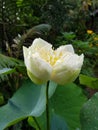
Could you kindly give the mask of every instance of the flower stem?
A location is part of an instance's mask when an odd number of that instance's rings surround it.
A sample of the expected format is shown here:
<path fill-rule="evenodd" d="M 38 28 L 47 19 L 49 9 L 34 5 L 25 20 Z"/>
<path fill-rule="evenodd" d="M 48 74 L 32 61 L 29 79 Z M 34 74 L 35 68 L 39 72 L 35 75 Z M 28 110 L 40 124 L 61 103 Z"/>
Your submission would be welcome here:
<path fill-rule="evenodd" d="M 46 91 L 46 120 L 47 126 L 47 130 L 50 130 L 50 124 L 49 111 L 49 92 L 48 94 L 49 90 L 49 81 L 47 82 Z"/>

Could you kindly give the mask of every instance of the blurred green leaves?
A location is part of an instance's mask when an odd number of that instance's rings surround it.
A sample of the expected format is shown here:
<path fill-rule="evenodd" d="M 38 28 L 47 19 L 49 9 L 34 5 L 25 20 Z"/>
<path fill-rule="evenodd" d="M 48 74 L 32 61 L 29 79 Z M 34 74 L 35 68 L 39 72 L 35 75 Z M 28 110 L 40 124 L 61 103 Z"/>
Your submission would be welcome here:
<path fill-rule="evenodd" d="M 8 79 L 8 73 L 9 75 L 16 72 L 20 73 L 24 75 L 26 75 L 25 67 L 23 61 L 19 60 L 15 58 L 9 57 L 2 54 L 0 54 L 0 82 Z"/>
<path fill-rule="evenodd" d="M 81 84 L 86 86 L 87 87 L 94 89 L 98 89 L 98 78 L 96 78 L 84 75 L 81 74 L 79 77 L 80 83 Z"/>

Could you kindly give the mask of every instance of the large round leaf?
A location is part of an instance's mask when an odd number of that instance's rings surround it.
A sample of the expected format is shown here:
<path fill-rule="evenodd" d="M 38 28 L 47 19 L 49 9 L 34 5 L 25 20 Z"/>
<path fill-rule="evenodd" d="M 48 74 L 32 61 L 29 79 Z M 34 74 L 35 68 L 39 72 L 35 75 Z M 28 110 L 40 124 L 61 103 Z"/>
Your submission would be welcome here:
<path fill-rule="evenodd" d="M 51 121 L 51 126 L 50 130 L 69 130 L 66 123 L 64 119 L 58 115 L 54 114 L 53 115 Z"/>
<path fill-rule="evenodd" d="M 46 98 L 46 85 L 43 85 L 41 86 L 33 84 L 30 80 L 28 80 L 24 82 L 22 86 L 14 95 L 8 102 L 7 105 L 4 106 L 0 108 L 0 130 L 2 130 L 6 127 L 11 125 L 29 116 L 36 116 L 36 117 L 41 115 L 44 111 L 45 110 Z M 49 96 L 53 96 L 52 95 L 54 92 L 56 88 L 56 84 L 52 82 L 50 82 L 49 91 Z"/>
<path fill-rule="evenodd" d="M 53 111 L 58 114 L 62 116 L 62 118 L 63 116 L 68 125 L 70 129 L 71 130 L 76 130 L 76 128 L 80 128 L 80 110 L 82 106 L 86 100 L 86 98 L 83 93 L 81 89 L 82 88 L 80 88 L 74 84 L 73 83 L 63 86 L 58 86 L 55 93 L 51 99 L 51 107 L 52 111 Z"/>
<path fill-rule="evenodd" d="M 86 102 L 83 107 L 81 111 L 81 122 L 82 130 L 98 130 L 98 92 L 94 95 L 93 96 L 93 97 Z"/>

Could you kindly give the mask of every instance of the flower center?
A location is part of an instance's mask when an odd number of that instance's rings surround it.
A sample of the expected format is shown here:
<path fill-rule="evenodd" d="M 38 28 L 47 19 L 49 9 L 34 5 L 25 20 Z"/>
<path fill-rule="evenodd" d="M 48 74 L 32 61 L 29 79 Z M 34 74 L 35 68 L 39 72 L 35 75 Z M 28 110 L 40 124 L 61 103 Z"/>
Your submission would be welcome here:
<path fill-rule="evenodd" d="M 54 50 L 53 50 L 51 51 L 46 52 L 46 50 L 44 53 L 44 50 L 41 54 L 41 57 L 52 66 L 54 66 L 57 61 L 61 58 L 63 54 L 61 52 L 58 56 Z"/>
<path fill-rule="evenodd" d="M 57 61 L 65 54 L 62 52 L 57 53 L 56 50 L 51 49 L 53 48 L 44 47 L 43 48 L 39 49 L 41 48 L 36 48 L 37 53 L 38 52 L 42 59 L 43 59 L 47 62 L 52 66 L 54 66 Z"/>

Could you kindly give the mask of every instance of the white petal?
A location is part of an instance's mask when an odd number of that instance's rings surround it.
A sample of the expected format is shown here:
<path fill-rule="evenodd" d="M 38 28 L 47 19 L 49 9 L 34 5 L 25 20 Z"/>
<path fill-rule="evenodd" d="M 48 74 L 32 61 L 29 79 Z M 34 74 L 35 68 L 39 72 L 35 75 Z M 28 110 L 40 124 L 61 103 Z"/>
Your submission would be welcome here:
<path fill-rule="evenodd" d="M 28 62 L 29 52 L 28 48 L 27 48 L 23 46 L 23 52 L 25 65 L 28 66 Z"/>
<path fill-rule="evenodd" d="M 29 58 L 31 59 L 28 60 L 29 64 L 28 62 L 29 67 L 28 65 L 28 70 L 36 77 L 39 79 L 43 80 L 45 82 L 49 80 L 50 78 L 51 73 L 52 71 L 52 67 L 49 65 L 51 64 L 49 64 L 42 59 L 41 58 L 38 54 L 33 54 L 35 55 L 31 55 L 33 56 Z"/>
<path fill-rule="evenodd" d="M 66 69 L 66 70 L 59 72 L 60 73 L 54 72 L 54 74 L 52 76 L 52 80 L 57 83 L 60 84 L 64 85 L 65 84 L 72 82 L 77 78 L 80 72 L 80 70 L 76 69 L 78 70 L 71 70 L 67 68 Z"/>
<path fill-rule="evenodd" d="M 81 68 L 83 64 L 83 58 L 84 58 L 83 54 L 80 56 L 79 56 L 75 54 L 74 55 L 72 54 L 68 55 L 62 60 L 64 61 L 58 62 L 57 62 L 53 68 L 52 76 L 51 79 L 56 82 L 60 84 L 63 84 L 74 81 L 76 79 L 80 72 Z"/>
<path fill-rule="evenodd" d="M 24 46 L 23 47 L 23 55 L 26 57 L 28 54 L 28 48 Z"/>
<path fill-rule="evenodd" d="M 63 45 L 64 46 L 60 46 L 59 49 L 58 47 L 56 51 L 55 49 L 56 54 L 64 53 L 69 52 L 73 54 L 74 54 L 74 50 L 72 45 Z"/>
<path fill-rule="evenodd" d="M 69 66 L 71 68 L 81 68 L 82 64 L 83 65 L 84 56 L 82 53 L 79 57 L 77 54 L 66 53 L 68 54 L 66 54 L 62 57 L 60 57 L 62 58 L 58 60 L 55 65 L 54 68 L 60 68 L 58 67 L 62 68 L 61 65 L 62 63 L 62 66 Z"/>
<path fill-rule="evenodd" d="M 82 54 L 79 56 L 75 54 L 70 54 L 68 55 L 63 59 L 66 65 L 67 66 L 68 66 L 75 69 L 75 68 L 78 69 L 76 68 L 81 68 L 82 64 L 83 66 L 84 55 Z"/>
<path fill-rule="evenodd" d="M 35 49 L 39 50 L 44 47 L 46 47 L 46 49 L 51 48 L 52 48 L 52 45 L 47 42 L 44 40 L 40 38 L 36 38 L 33 42 L 32 45 L 33 49 Z"/>

